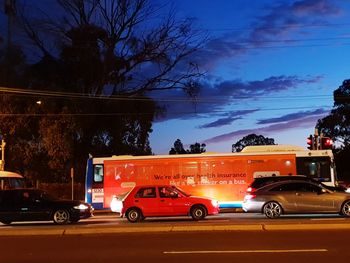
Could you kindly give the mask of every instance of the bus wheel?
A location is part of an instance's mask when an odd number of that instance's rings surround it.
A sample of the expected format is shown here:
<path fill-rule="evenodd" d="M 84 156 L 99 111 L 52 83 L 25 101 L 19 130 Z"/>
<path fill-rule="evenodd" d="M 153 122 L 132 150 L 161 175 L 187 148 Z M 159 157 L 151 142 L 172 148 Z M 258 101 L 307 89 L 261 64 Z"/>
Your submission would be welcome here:
<path fill-rule="evenodd" d="M 278 202 L 272 201 L 273 202 L 268 202 L 268 203 L 264 205 L 263 210 L 264 215 L 268 218 L 274 219 L 272 218 L 278 218 L 282 213 L 282 208 Z"/>
<path fill-rule="evenodd" d="M 137 208 L 131 208 L 127 211 L 126 216 L 129 222 L 134 223 L 142 221 L 144 217 L 143 216 L 141 210 Z"/>
<path fill-rule="evenodd" d="M 56 210 L 53 214 L 53 220 L 55 224 L 61 224 L 59 225 L 66 224 L 70 221 L 69 220 L 70 216 L 68 211 L 64 209 L 58 209 L 60 210 Z"/>
<path fill-rule="evenodd" d="M 344 202 L 342 206 L 341 214 L 345 216 L 350 217 L 350 200 L 348 200 Z"/>
<path fill-rule="evenodd" d="M 206 216 L 206 209 L 202 206 L 199 205 L 192 207 L 190 213 L 190 214 L 194 221 L 195 219 L 196 221 L 204 219 Z"/>

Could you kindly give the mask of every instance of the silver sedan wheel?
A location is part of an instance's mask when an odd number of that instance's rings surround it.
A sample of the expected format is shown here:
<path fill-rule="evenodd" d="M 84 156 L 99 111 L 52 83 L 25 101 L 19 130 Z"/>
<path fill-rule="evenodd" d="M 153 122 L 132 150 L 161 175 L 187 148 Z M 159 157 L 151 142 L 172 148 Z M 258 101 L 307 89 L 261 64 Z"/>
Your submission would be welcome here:
<path fill-rule="evenodd" d="M 55 211 L 53 215 L 53 219 L 54 223 L 59 224 L 67 224 L 69 221 L 69 215 L 68 211 L 67 211 L 63 209 L 58 209 L 60 210 Z"/>
<path fill-rule="evenodd" d="M 263 208 L 263 212 L 266 217 L 269 218 L 278 218 L 282 213 L 282 207 L 276 202 L 270 202 L 266 204 L 265 204 Z"/>
<path fill-rule="evenodd" d="M 342 207 L 342 211 L 341 211 L 343 215 L 348 216 L 346 217 L 350 217 L 350 202 L 349 200 L 345 202 Z"/>

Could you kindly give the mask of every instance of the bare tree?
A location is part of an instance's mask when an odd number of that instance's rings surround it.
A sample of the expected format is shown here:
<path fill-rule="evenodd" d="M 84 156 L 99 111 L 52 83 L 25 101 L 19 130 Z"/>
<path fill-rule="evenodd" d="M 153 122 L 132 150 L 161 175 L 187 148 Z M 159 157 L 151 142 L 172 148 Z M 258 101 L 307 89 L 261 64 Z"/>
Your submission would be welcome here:
<path fill-rule="evenodd" d="M 154 91 L 166 90 L 175 88 L 187 90 L 195 83 L 195 79 L 201 76 L 196 62 L 191 60 L 191 55 L 201 47 L 206 37 L 200 32 L 192 29 L 192 19 L 177 20 L 173 8 L 166 14 L 162 11 L 169 6 L 153 6 L 150 0 L 56 0 L 62 11 L 62 18 L 58 20 L 47 15 L 44 23 L 41 19 L 41 27 L 34 21 L 29 19 L 26 15 L 22 15 L 24 25 L 29 37 L 45 55 L 63 54 L 52 49 L 52 44 L 47 42 L 47 32 L 56 36 L 61 42 L 60 46 L 63 51 L 72 48 L 75 56 L 80 58 L 75 60 L 79 63 L 87 60 L 81 59 L 82 56 L 96 56 L 98 64 L 93 72 L 98 72 L 95 82 L 88 82 L 80 81 L 80 92 L 92 95 L 101 95 L 107 85 L 111 91 L 111 94 L 132 96 Z M 83 52 L 80 56 L 78 49 Z"/>

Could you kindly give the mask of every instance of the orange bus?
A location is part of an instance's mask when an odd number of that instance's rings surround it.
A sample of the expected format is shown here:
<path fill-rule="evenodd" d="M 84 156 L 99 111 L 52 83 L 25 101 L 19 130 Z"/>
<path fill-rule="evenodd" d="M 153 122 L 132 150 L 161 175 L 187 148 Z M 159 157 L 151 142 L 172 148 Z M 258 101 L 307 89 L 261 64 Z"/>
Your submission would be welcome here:
<path fill-rule="evenodd" d="M 336 174 L 332 150 L 306 150 L 302 147 L 285 145 L 271 145 L 269 146 L 248 146 L 238 153 L 214 153 L 170 155 L 136 156 L 116 156 L 100 158 L 89 158 L 87 165 L 86 178 L 86 202 L 93 205 L 95 209 L 109 208 L 113 196 L 121 197 L 130 191 L 135 185 L 168 184 L 174 185 L 193 195 L 206 196 L 219 200 L 220 208 L 231 207 L 241 207 L 242 201 L 247 188 L 254 178 L 275 175 L 304 175 L 318 180 L 330 186 L 336 186 Z"/>
<path fill-rule="evenodd" d="M 20 174 L 8 171 L 2 171 L 1 169 L 0 174 L 0 190 L 7 189 L 23 188 L 25 185 L 24 177 L 21 175 Z"/>

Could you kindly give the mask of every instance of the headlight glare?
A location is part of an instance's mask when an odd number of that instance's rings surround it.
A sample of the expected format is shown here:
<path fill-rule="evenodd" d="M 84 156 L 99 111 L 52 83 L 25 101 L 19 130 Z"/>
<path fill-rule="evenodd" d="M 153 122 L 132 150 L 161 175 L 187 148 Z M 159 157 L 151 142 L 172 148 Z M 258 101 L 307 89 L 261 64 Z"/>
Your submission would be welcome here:
<path fill-rule="evenodd" d="M 74 206 L 74 209 L 81 210 L 85 210 L 89 208 L 88 206 L 84 204 L 81 204 L 77 206 Z"/>

